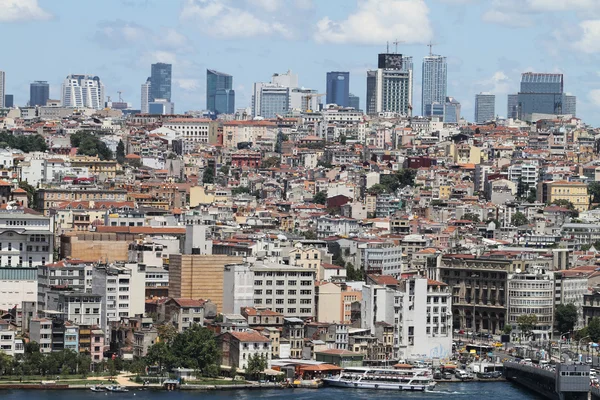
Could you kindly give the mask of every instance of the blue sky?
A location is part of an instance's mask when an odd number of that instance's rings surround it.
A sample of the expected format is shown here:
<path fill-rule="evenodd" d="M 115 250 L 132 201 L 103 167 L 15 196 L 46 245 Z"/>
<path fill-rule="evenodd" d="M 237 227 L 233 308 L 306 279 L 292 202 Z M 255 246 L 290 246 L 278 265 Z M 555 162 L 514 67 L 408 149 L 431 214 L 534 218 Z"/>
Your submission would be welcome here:
<path fill-rule="evenodd" d="M 299 74 L 299 84 L 324 92 L 326 72 L 334 70 L 351 71 L 350 88 L 365 104 L 366 70 L 376 66 L 377 53 L 384 51 L 386 41 L 401 40 L 398 52 L 413 56 L 415 65 L 414 110 L 421 110 L 421 60 L 428 53 L 427 42 L 434 41 L 434 52 L 448 57 L 448 93 L 463 104 L 463 116 L 472 121 L 475 94 L 484 90 L 496 94 L 496 114 L 506 115 L 506 94 L 518 92 L 520 73 L 528 71 L 565 73 L 565 91 L 578 97 L 578 116 L 595 125 L 600 125 L 600 69 L 598 65 L 600 49 L 600 0 L 100 0 L 0 0 L 0 35 L 3 39 L 0 69 L 6 72 L 6 92 L 14 94 L 17 105 L 25 104 L 29 95 L 29 83 L 34 80 L 48 80 L 51 85 L 51 97 L 60 98 L 60 83 L 69 73 L 86 73 L 100 76 L 106 87 L 106 94 L 116 99 L 118 90 L 122 90 L 124 99 L 139 108 L 141 85 L 149 75 L 151 62 L 173 62 L 173 98 L 178 112 L 205 109 L 205 69 L 216 69 L 233 75 L 237 107 L 249 106 L 253 81 L 269 81 L 271 73 L 291 70 Z"/>

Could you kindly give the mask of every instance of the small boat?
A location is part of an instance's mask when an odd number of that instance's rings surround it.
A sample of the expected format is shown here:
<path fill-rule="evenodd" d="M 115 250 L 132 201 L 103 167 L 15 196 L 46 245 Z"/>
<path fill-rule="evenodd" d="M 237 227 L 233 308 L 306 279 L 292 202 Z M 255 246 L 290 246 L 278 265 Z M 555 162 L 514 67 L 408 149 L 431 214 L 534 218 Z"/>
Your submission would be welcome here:
<path fill-rule="evenodd" d="M 113 392 L 127 392 L 130 391 L 126 388 L 122 386 L 108 386 L 107 389 L 108 391 Z"/>
<path fill-rule="evenodd" d="M 90 390 L 94 392 L 102 392 L 106 391 L 105 387 L 104 387 L 100 385 L 95 385 L 91 387 L 90 386 Z"/>

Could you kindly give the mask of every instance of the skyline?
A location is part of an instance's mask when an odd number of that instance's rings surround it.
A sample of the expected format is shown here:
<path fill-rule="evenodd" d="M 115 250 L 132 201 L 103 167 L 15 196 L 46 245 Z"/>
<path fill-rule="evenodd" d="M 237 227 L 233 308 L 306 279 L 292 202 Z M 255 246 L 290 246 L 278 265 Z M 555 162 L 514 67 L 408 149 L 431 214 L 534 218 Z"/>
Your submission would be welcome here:
<path fill-rule="evenodd" d="M 150 63 L 173 63 L 173 101 L 178 111 L 206 109 L 206 69 L 215 69 L 233 76 L 237 107 L 250 107 L 253 82 L 268 81 L 272 74 L 291 70 L 299 75 L 299 85 L 324 92 L 327 71 L 350 71 L 350 92 L 359 96 L 364 110 L 366 98 L 366 70 L 377 68 L 377 53 L 385 52 L 387 41 L 391 50 L 414 58 L 413 111 L 421 111 L 421 63 L 429 51 L 427 43 L 434 41 L 433 53 L 448 57 L 448 95 L 461 102 L 463 116 L 470 120 L 474 113 L 475 94 L 487 91 L 496 95 L 496 114 L 506 116 L 507 94 L 518 93 L 521 72 L 564 72 L 566 92 L 578 96 L 577 115 L 587 122 L 600 126 L 600 117 L 593 112 L 600 104 L 600 73 L 594 67 L 600 47 L 600 4 L 583 0 L 570 2 L 527 0 L 519 8 L 510 6 L 511 1 L 449 0 L 368 0 L 344 2 L 348 7 L 339 7 L 342 1 L 320 2 L 305 0 L 187 0 L 165 3 L 152 0 L 108 0 L 92 15 L 79 14 L 76 1 L 51 2 L 46 0 L 0 0 L 4 12 L 0 19 L 0 32 L 6 37 L 33 38 L 40 35 L 55 45 L 35 47 L 35 51 L 22 52 L 22 41 L 6 41 L 5 54 L 20 54 L 1 61 L 0 70 L 6 71 L 6 93 L 15 95 L 15 105 L 25 105 L 29 96 L 29 84 L 37 79 L 50 82 L 50 98 L 60 98 L 60 85 L 68 74 L 90 74 L 99 76 L 106 86 L 105 93 L 115 99 L 120 89 L 125 100 L 140 108 L 140 86 L 148 76 Z M 578 29 L 561 29 L 572 25 Z"/>

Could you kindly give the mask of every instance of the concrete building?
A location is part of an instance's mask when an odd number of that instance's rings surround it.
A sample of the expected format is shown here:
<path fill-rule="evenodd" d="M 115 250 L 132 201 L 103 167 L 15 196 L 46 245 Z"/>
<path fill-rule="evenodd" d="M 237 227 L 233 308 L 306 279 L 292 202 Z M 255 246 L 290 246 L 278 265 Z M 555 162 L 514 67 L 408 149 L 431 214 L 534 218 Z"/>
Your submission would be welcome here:
<path fill-rule="evenodd" d="M 38 343 L 39 347 L 41 353 L 50 353 L 52 350 L 52 320 L 48 318 L 38 318 L 30 320 L 29 332 L 30 340 Z"/>
<path fill-rule="evenodd" d="M 395 113 L 403 115 L 412 115 L 411 109 L 413 102 L 413 70 L 412 57 L 407 57 L 400 54 L 387 54 L 379 54 L 378 69 L 367 71 L 367 76 L 366 113 L 370 115 L 376 115 L 379 113 Z"/>
<path fill-rule="evenodd" d="M 11 330 L 8 322 L 2 321 L 0 324 L 0 351 L 10 356 L 14 357 L 19 354 L 24 354 L 24 344 L 22 338 L 17 336 L 17 331 Z"/>
<path fill-rule="evenodd" d="M 259 356 L 264 357 L 269 368 L 271 364 L 272 350 L 271 341 L 266 337 L 255 331 L 250 330 L 246 332 L 227 332 L 218 337 L 221 347 L 221 352 L 222 358 L 221 365 L 233 368 L 245 370 L 248 366 L 248 360 L 252 357 Z"/>
<path fill-rule="evenodd" d="M 212 138 L 217 136 L 217 122 L 209 119 L 201 118 L 172 118 L 165 122 L 162 127 L 171 129 L 177 132 L 177 136 L 187 142 L 216 143 Z"/>
<path fill-rule="evenodd" d="M 422 116 L 433 116 L 433 109 L 432 105 L 436 104 L 444 105 L 446 101 L 447 91 L 447 66 L 446 57 L 431 54 L 428 56 L 424 57 L 422 68 Z M 443 118 L 443 109 L 442 116 Z"/>
<path fill-rule="evenodd" d="M 357 239 L 357 263 L 356 267 L 363 271 L 376 271 L 384 275 L 399 276 L 402 271 L 402 257 L 403 247 L 393 241 L 375 240 L 369 240 Z"/>
<path fill-rule="evenodd" d="M 146 81 L 146 82 L 141 85 L 141 105 L 140 110 L 141 114 L 148 114 L 149 112 L 149 105 L 152 100 L 151 97 L 151 79 L 149 76 Z"/>
<path fill-rule="evenodd" d="M 145 313 L 145 265 L 134 263 L 127 263 L 125 264 L 119 264 L 97 265 L 93 268 L 92 283 L 92 293 L 97 294 L 102 296 L 102 307 L 105 315 L 108 322 L 116 322 L 124 318 L 131 317 Z"/>
<path fill-rule="evenodd" d="M 343 107 L 349 107 L 349 90 L 350 76 L 349 72 L 342 72 L 334 71 L 332 72 L 327 72 L 326 81 L 326 104 L 336 104 Z"/>
<path fill-rule="evenodd" d="M 566 181 L 555 181 L 539 182 L 537 189 L 537 200 L 544 203 L 551 203 L 557 200 L 566 200 L 572 203 L 575 209 L 580 212 L 588 210 L 590 199 L 587 190 L 587 184 L 583 182 L 576 182 Z"/>
<path fill-rule="evenodd" d="M 216 114 L 235 114 L 235 92 L 233 89 L 233 76 L 214 70 L 207 69 L 206 74 L 206 88 L 207 110 L 208 110 Z"/>
<path fill-rule="evenodd" d="M 62 97 L 61 99 L 63 108 L 64 107 L 100 109 L 104 107 L 104 85 L 97 76 L 85 75 L 69 75 L 64 81 L 62 85 Z"/>
<path fill-rule="evenodd" d="M 446 97 L 445 101 L 444 120 L 445 123 L 458 123 L 461 118 L 461 104 L 455 98 L 451 97 Z"/>

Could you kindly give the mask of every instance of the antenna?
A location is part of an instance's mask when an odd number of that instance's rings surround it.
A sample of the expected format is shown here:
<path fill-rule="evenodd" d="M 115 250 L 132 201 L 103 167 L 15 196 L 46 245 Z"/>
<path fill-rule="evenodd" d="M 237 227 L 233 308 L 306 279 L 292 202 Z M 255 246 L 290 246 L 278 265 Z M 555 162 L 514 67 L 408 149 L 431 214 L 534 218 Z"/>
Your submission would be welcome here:
<path fill-rule="evenodd" d="M 389 41 L 387 41 L 386 44 L 386 53 L 389 53 Z"/>
<path fill-rule="evenodd" d="M 432 49 L 434 45 L 437 45 L 437 43 L 433 43 L 431 40 L 428 45 L 427 43 L 427 47 L 429 47 L 429 55 L 432 56 L 433 54 Z"/>
<path fill-rule="evenodd" d="M 396 40 L 392 42 L 395 46 L 395 52 L 397 55 L 398 51 L 398 44 L 405 43 L 404 41 L 399 41 L 397 38 Z"/>

